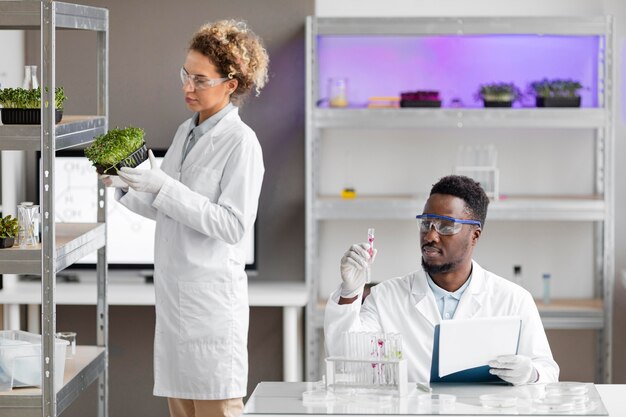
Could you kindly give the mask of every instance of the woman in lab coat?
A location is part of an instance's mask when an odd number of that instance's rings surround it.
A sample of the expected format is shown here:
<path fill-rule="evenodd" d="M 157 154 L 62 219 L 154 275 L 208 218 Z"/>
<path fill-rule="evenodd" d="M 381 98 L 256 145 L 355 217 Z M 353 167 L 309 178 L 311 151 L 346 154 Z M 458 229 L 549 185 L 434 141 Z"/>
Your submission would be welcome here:
<path fill-rule="evenodd" d="M 267 81 L 268 56 L 260 40 L 244 23 L 230 20 L 205 25 L 193 36 L 180 74 L 185 103 L 195 115 L 180 125 L 160 167 L 155 166 L 151 152 L 151 169 L 123 169 L 119 175 L 130 187 L 128 194 L 117 193 L 121 203 L 136 213 L 156 220 L 155 264 L 156 320 L 154 355 L 154 395 L 167 397 L 171 416 L 231 416 L 241 414 L 247 383 L 247 339 L 249 310 L 243 239 L 251 230 L 255 221 L 264 170 L 261 148 L 254 132 L 240 118 L 235 104 L 253 89 L 258 93 Z"/>

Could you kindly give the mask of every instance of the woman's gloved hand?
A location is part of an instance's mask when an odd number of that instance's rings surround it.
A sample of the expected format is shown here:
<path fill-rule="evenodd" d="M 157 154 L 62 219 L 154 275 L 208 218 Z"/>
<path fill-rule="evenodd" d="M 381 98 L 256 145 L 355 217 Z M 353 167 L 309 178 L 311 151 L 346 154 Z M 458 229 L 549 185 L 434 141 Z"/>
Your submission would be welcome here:
<path fill-rule="evenodd" d="M 120 188 L 126 192 L 128 191 L 128 184 L 122 180 L 122 179 L 117 176 L 105 175 L 98 175 L 98 177 L 103 183 L 106 187 L 111 187 Z"/>
<path fill-rule="evenodd" d="M 118 176 L 132 188 L 137 191 L 152 193 L 157 194 L 165 182 L 170 177 L 158 167 L 156 160 L 151 150 L 148 151 L 151 169 L 143 169 L 124 167 L 118 172 Z"/>
<path fill-rule="evenodd" d="M 342 281 L 341 297 L 346 298 L 354 298 L 362 289 L 366 280 L 365 273 L 365 269 L 374 262 L 377 251 L 375 248 L 371 260 L 368 251 L 371 245 L 368 243 L 353 244 L 348 251 L 344 255 L 341 260 L 340 269 Z"/>
<path fill-rule="evenodd" d="M 495 360 L 489 361 L 488 365 L 491 366 L 490 373 L 499 377 L 505 381 L 517 385 L 532 383 L 536 382 L 539 377 L 537 370 L 534 367 L 530 358 L 523 355 L 502 355 Z"/>

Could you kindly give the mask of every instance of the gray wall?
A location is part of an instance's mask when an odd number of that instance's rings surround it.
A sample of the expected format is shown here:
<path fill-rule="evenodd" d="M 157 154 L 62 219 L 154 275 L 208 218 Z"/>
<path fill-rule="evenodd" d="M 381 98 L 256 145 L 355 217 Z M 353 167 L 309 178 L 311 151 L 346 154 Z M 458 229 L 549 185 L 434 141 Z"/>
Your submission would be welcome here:
<path fill-rule="evenodd" d="M 259 97 L 250 97 L 241 110 L 242 119 L 255 130 L 263 149 L 266 170 L 260 202 L 258 220 L 258 276 L 254 280 L 303 281 L 304 277 L 304 34 L 305 16 L 313 14 L 315 0 L 231 0 L 227 1 L 207 0 L 152 1 L 146 0 L 86 0 L 79 3 L 109 8 L 110 14 L 110 127 L 138 126 L 145 129 L 147 143 L 154 148 L 167 148 L 178 125 L 191 115 L 185 107 L 178 74 L 185 57 L 188 41 L 197 28 L 205 22 L 225 18 L 244 19 L 265 42 L 270 58 L 270 81 Z M 146 307 L 110 307 L 110 416 L 168 416 L 164 399 L 152 397 L 152 348 L 154 325 L 154 310 Z M 57 33 L 57 85 L 64 87 L 69 99 L 66 105 L 66 114 L 92 114 L 96 113 L 95 88 L 95 34 L 65 31 Z M 249 394 L 260 380 L 282 380 L 282 331 L 281 310 L 277 308 L 252 308 L 249 340 L 250 352 Z M 95 310 L 91 308 L 58 306 L 58 328 L 77 329 L 81 343 L 95 343 Z M 71 416 L 95 415 L 95 391 L 92 385 L 89 394 L 80 398 L 64 415 Z M 39 32 L 27 32 L 26 63 L 39 63 Z M 30 179 L 30 195 L 34 193 L 34 179 Z"/>

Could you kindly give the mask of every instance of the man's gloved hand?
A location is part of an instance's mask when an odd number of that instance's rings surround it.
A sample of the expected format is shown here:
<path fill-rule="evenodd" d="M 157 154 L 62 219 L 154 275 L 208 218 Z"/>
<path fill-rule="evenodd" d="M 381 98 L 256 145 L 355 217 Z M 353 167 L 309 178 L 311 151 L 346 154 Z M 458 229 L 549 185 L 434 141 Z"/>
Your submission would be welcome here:
<path fill-rule="evenodd" d="M 530 358 L 522 355 L 503 355 L 494 360 L 491 361 L 487 364 L 493 369 L 490 369 L 490 373 L 499 377 L 505 381 L 515 385 L 519 385 L 537 382 L 539 376 L 537 371 L 534 367 Z"/>
<path fill-rule="evenodd" d="M 132 188 L 137 191 L 152 193 L 156 194 L 160 191 L 163 185 L 168 178 L 168 175 L 161 170 L 157 165 L 155 158 L 151 150 L 148 151 L 151 169 L 143 169 L 123 167 L 117 175 Z"/>
<path fill-rule="evenodd" d="M 103 175 L 98 175 L 98 177 L 103 183 L 106 187 L 111 187 L 120 188 L 127 192 L 129 187 L 127 183 L 122 180 L 119 176 Z"/>
<path fill-rule="evenodd" d="M 348 251 L 344 255 L 341 260 L 340 268 L 342 281 L 341 297 L 346 298 L 353 298 L 360 292 L 364 285 L 366 280 L 365 273 L 365 269 L 372 264 L 378 251 L 375 248 L 371 260 L 368 251 L 371 245 L 368 243 L 353 244 Z"/>

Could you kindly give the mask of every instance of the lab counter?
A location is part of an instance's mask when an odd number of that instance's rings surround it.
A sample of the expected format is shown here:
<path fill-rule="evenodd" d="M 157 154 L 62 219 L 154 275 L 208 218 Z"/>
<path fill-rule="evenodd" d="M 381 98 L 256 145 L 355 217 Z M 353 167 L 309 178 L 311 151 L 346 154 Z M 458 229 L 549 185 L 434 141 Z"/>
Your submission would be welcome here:
<path fill-rule="evenodd" d="M 306 284 L 302 282 L 255 281 L 252 277 L 248 285 L 249 301 L 250 307 L 281 307 L 283 314 L 283 377 L 285 381 L 301 381 L 303 365 L 303 309 L 307 301 Z M 41 285 L 39 281 L 28 282 L 18 281 L 0 291 L 0 303 L 5 305 L 5 311 L 10 328 L 17 330 L 20 322 L 20 304 L 28 305 L 29 316 L 28 331 L 38 334 L 40 317 L 39 308 L 41 301 Z M 108 275 L 107 301 L 109 305 L 136 305 L 150 306 L 155 304 L 154 285 L 147 282 L 135 271 L 110 271 Z M 78 282 L 58 282 L 56 286 L 56 303 L 60 305 L 95 305 L 97 300 L 95 271 L 81 271 L 77 273 Z"/>
<path fill-rule="evenodd" d="M 546 386 L 539 384 L 516 387 L 507 385 L 479 384 L 433 384 L 433 394 L 451 394 L 456 396 L 456 403 L 452 409 L 434 410 L 420 404 L 419 397 L 428 394 L 415 388 L 404 398 L 400 399 L 396 397 L 386 401 L 377 401 L 373 395 L 349 396 L 336 395 L 339 399 L 323 402 L 306 402 L 302 400 L 302 392 L 315 390 L 316 383 L 306 382 L 260 382 L 245 405 L 244 415 L 249 416 L 280 417 L 293 417 L 297 416 L 318 417 L 333 415 L 367 416 L 378 415 L 393 415 L 397 416 L 414 415 L 430 416 L 439 415 L 464 415 L 481 416 L 504 415 L 551 415 L 626 416 L 626 385 L 602 385 L 586 384 L 588 388 L 589 405 L 584 411 L 539 411 L 532 406 L 534 398 L 540 398 Z M 497 407 L 489 408 L 482 405 L 479 397 L 484 394 L 499 394 L 518 397 L 517 407 Z"/>

